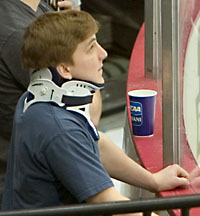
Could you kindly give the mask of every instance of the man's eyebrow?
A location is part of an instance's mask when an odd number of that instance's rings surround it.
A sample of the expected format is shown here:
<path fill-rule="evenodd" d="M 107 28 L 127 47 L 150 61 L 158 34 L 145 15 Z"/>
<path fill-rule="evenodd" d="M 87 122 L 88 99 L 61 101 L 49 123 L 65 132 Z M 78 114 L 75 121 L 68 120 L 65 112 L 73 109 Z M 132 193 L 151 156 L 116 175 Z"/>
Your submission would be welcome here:
<path fill-rule="evenodd" d="M 93 38 L 87 43 L 87 47 L 88 46 L 94 42 L 95 40 L 96 42 L 96 37 Z"/>

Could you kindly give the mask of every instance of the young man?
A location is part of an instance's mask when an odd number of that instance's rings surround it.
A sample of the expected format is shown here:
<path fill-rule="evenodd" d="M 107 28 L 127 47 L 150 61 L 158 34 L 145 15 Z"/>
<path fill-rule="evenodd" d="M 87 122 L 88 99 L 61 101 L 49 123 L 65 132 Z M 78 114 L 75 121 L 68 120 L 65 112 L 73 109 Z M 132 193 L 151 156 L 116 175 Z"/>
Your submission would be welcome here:
<path fill-rule="evenodd" d="M 13 120 L 14 113 L 17 102 L 19 98 L 26 90 L 29 83 L 29 74 L 28 70 L 23 70 L 21 66 L 21 41 L 23 34 L 24 28 L 29 24 L 39 15 L 52 10 L 52 8 L 48 5 L 42 1 L 38 0 L 1 0 L 0 13 L 0 30 L 1 28 L 0 35 L 0 205 L 1 203 L 1 198 L 3 190 L 4 179 L 6 170 L 7 158 Z M 59 2 L 59 6 L 66 9 L 71 9 L 80 5 L 80 0 L 73 0 L 73 5 L 71 1 L 65 1 Z"/>
<path fill-rule="evenodd" d="M 98 43 L 95 36 L 98 30 L 98 26 L 94 19 L 86 12 L 68 11 L 46 13 L 35 20 L 25 31 L 23 42 L 23 66 L 33 71 L 28 90 L 20 99 L 17 106 L 14 121 L 5 190 L 2 206 L 2 210 L 7 210 L 56 206 L 66 204 L 86 202 L 93 203 L 122 200 L 128 199 L 116 191 L 111 180 L 110 176 L 130 184 L 144 188 L 154 192 L 172 189 L 179 186 L 185 186 L 189 185 L 187 172 L 177 165 L 170 166 L 157 173 L 153 174 L 144 169 L 128 157 L 103 134 L 97 132 L 89 117 L 88 106 L 92 101 L 93 93 L 104 86 L 103 71 L 103 60 L 107 57 L 107 53 Z M 99 142 L 99 134 L 101 138 Z"/>

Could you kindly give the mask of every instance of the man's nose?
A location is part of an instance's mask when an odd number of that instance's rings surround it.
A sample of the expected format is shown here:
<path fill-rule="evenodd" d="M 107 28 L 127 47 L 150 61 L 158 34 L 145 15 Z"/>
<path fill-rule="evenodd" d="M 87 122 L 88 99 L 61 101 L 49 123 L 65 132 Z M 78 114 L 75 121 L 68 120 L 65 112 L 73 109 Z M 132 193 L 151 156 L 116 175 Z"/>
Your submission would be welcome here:
<path fill-rule="evenodd" d="M 108 55 L 106 51 L 102 46 L 98 44 L 99 48 L 99 56 L 100 60 L 105 60 L 103 59 L 107 58 Z"/>

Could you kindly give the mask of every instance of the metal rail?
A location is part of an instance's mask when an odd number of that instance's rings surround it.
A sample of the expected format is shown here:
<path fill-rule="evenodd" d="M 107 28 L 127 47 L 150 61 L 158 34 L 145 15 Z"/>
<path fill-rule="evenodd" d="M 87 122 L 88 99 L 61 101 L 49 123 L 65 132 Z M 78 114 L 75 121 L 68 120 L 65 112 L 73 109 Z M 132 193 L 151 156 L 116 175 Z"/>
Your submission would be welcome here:
<path fill-rule="evenodd" d="M 118 202 L 113 202 L 97 204 L 85 204 L 71 205 L 63 207 L 49 208 L 42 208 L 38 209 L 24 210 L 8 211 L 0 212 L 0 216 L 58 216 L 75 216 L 90 215 L 94 216 L 118 214 L 127 213 L 139 212 L 143 212 L 143 216 L 149 216 L 152 211 L 158 211 L 174 209 L 181 209 L 182 216 L 189 216 L 190 208 L 200 207 L 200 194 L 195 194 L 197 195 L 192 195 L 173 197 L 157 198 L 141 200 L 137 200 Z"/>

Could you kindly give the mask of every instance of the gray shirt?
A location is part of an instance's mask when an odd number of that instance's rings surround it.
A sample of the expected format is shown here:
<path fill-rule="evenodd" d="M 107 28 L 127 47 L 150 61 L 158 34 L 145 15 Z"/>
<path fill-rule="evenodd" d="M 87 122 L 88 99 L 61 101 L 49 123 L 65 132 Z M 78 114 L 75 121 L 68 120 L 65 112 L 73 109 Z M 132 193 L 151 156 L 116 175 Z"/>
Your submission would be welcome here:
<path fill-rule="evenodd" d="M 12 127 L 13 118 L 17 102 L 20 96 L 25 92 L 29 82 L 29 71 L 22 69 L 21 62 L 21 41 L 23 34 L 24 28 L 37 16 L 47 11 L 51 10 L 50 6 L 46 5 L 45 3 L 41 2 L 38 8 L 38 12 L 36 13 L 27 5 L 22 2 L 18 0 L 1 0 L 0 13 L 0 55 L 0 202 L 3 186 L 4 178 L 6 170 L 7 157 L 9 146 Z"/>

